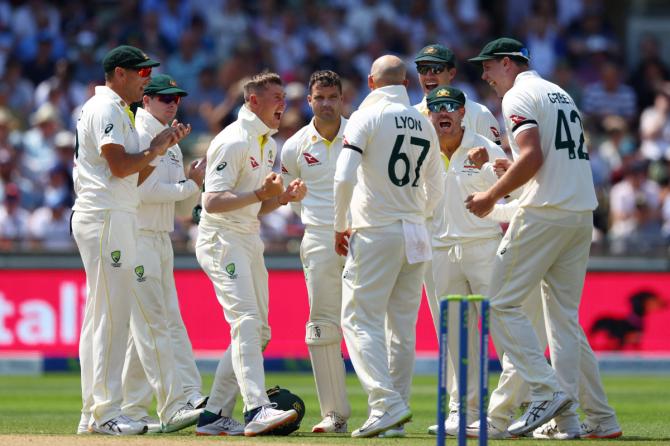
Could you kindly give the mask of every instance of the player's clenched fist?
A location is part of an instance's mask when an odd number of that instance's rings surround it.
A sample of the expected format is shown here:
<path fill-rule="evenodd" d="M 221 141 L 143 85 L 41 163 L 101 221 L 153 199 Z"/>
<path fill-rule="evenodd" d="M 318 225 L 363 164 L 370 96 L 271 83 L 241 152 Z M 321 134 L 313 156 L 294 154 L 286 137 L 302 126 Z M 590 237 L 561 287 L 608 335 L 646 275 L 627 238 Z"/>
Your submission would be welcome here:
<path fill-rule="evenodd" d="M 258 189 L 254 191 L 255 194 L 260 201 L 264 201 L 271 198 L 278 196 L 284 191 L 283 181 L 280 175 L 275 172 L 269 173 L 264 180 L 263 185 Z"/>
<path fill-rule="evenodd" d="M 347 256 L 349 248 L 349 241 L 351 234 L 351 229 L 348 229 L 344 232 L 339 232 L 335 231 L 335 250 L 338 255 L 343 256 Z"/>
<path fill-rule="evenodd" d="M 466 207 L 470 212 L 479 217 L 482 218 L 491 212 L 496 201 L 486 192 L 477 192 L 470 195 L 466 198 L 465 203 Z"/>
<path fill-rule="evenodd" d="M 509 169 L 512 163 L 509 159 L 505 158 L 497 158 L 494 163 L 494 168 L 495 172 L 499 179 L 508 169 Z"/>
<path fill-rule="evenodd" d="M 469 150 L 467 155 L 469 160 L 477 169 L 481 169 L 484 164 L 489 161 L 489 157 L 488 152 L 485 147 L 476 147 Z"/>
<path fill-rule="evenodd" d="M 285 204 L 289 202 L 295 202 L 300 201 L 305 197 L 307 190 L 306 185 L 302 179 L 296 178 L 290 182 L 283 194 L 279 198 L 280 204 Z"/>

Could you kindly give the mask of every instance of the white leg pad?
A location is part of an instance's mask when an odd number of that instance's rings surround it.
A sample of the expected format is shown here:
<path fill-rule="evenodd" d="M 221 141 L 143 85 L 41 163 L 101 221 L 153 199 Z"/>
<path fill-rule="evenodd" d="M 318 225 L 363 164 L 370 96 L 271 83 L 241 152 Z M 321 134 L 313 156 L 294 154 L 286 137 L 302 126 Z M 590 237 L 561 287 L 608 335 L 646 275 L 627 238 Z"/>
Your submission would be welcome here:
<path fill-rule="evenodd" d="M 328 412 L 335 412 L 347 420 L 352 412 L 347 398 L 345 378 L 346 374 L 340 346 L 342 338 L 340 328 L 334 323 L 327 321 L 311 321 L 306 324 L 306 342 L 309 351 L 317 389 L 317 393 L 321 409 L 321 416 L 325 417 Z"/>

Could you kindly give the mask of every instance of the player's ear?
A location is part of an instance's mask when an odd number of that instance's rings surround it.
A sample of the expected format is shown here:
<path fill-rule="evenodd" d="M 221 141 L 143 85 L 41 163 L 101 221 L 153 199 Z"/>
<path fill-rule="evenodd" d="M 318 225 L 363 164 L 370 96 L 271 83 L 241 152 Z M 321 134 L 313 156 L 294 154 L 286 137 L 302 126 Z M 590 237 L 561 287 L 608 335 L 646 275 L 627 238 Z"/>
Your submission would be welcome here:
<path fill-rule="evenodd" d="M 369 75 L 368 78 L 368 86 L 370 90 L 374 90 L 375 88 L 374 80 L 372 76 L 373 75 Z"/>

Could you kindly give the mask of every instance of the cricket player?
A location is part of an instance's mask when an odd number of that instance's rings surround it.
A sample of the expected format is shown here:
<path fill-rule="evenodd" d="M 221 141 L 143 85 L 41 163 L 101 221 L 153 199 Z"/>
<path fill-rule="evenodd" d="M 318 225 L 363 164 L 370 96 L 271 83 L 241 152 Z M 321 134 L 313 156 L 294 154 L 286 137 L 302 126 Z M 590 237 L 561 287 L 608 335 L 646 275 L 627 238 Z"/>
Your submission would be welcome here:
<path fill-rule="evenodd" d="M 589 252 L 593 220 L 592 213 L 597 205 L 579 111 L 570 96 L 560 87 L 541 78 L 528 68 L 529 52 L 521 42 L 507 38 L 501 38 L 487 44 L 477 57 L 470 60 L 483 66 L 482 76 L 502 99 L 502 110 L 514 158 L 514 162 L 501 178 L 485 192 L 476 192 L 466 198 L 466 206 L 475 215 L 483 217 L 489 213 L 498 200 L 523 186 L 518 209 L 498 249 L 492 274 L 491 289 L 491 332 L 498 350 L 506 354 L 521 376 L 529 384 L 531 401 L 525 413 L 508 427 L 508 432 L 516 436 L 528 433 L 570 408 L 578 400 L 580 351 L 578 311 Z M 542 348 L 522 305 L 530 292 L 542 279 L 546 282 L 552 299 L 543 298 L 553 370 L 545 360 Z M 570 416 L 567 422 L 572 424 L 575 417 Z"/>
<path fill-rule="evenodd" d="M 74 176 L 77 197 L 73 207 L 72 230 L 86 270 L 88 295 L 80 339 L 80 353 L 83 407 L 77 434 L 92 432 L 114 435 L 142 434 L 147 431 L 146 423 L 134 421 L 121 413 L 122 390 L 121 385 L 122 371 L 127 344 L 132 306 L 141 304 L 137 295 L 134 269 L 136 265 L 137 211 L 139 203 L 138 174 L 190 132 L 190 128 L 176 121 L 153 138 L 146 149 L 141 150 L 129 104 L 140 100 L 149 81 L 152 67 L 159 65 L 139 49 L 126 45 L 113 48 L 103 59 L 105 86 L 96 87 L 95 95 L 84 104 L 77 125 Z M 159 409 L 165 430 L 176 430 L 194 421 L 192 412 L 182 406 L 172 386 L 173 375 L 163 367 L 173 365 L 163 362 L 155 350 L 156 345 L 167 341 L 163 325 L 159 320 L 151 323 L 136 324 L 135 339 L 142 365 L 156 393 L 160 392 Z"/>
<path fill-rule="evenodd" d="M 433 294 L 428 295 L 431 309 L 439 309 L 439 297 L 451 294 L 467 295 L 472 294 L 489 295 L 489 284 L 495 253 L 502 236 L 499 223 L 489 219 L 480 219 L 468 212 L 463 203 L 466 197 L 473 192 L 485 190 L 498 180 L 492 164 L 488 163 L 484 166 L 475 166 L 469 156 L 470 149 L 476 148 L 485 151 L 490 159 L 504 158 L 505 154 L 498 145 L 463 124 L 467 101 L 463 92 L 455 87 L 441 85 L 431 91 L 426 99 L 430 119 L 438 135 L 441 153 L 449 162 L 444 174 L 445 186 L 443 201 L 436 207 L 432 222 L 432 245 L 433 251 L 432 272 L 435 289 Z M 444 425 L 447 435 L 457 435 L 459 423 L 459 399 L 457 387 L 459 336 L 449 336 L 448 360 L 449 404 L 450 412 Z M 478 334 L 479 306 L 475 304 L 469 313 L 468 324 L 469 329 L 468 351 L 472 357 L 478 357 L 480 347 Z M 470 385 L 467 397 L 467 413 L 470 423 L 478 418 L 479 386 Z M 461 323 L 459 319 L 458 304 L 453 302 L 450 306 L 448 327 L 458 327 Z M 470 361 L 468 368 L 468 382 L 477 383 L 479 369 L 477 361 Z M 436 331 L 439 332 L 439 310 L 432 313 Z M 429 432 L 436 433 L 437 425 L 429 427 Z"/>
<path fill-rule="evenodd" d="M 303 201 L 291 205 L 303 222 L 305 229 L 300 251 L 307 285 L 310 309 L 309 320 L 306 325 L 306 341 L 309 350 L 320 406 L 322 420 L 311 429 L 316 433 L 347 432 L 347 420 L 351 413 L 346 391 L 346 375 L 341 349 L 342 336 L 341 328 L 342 276 L 345 259 L 333 251 L 333 181 L 337 159 L 342 149 L 343 133 L 347 121 L 342 115 L 342 89 L 340 77 L 334 72 L 326 70 L 315 72 L 310 76 L 308 102 L 314 114 L 312 121 L 287 140 L 281 150 L 282 174 L 287 183 L 301 177 L 309 189 Z"/>
<path fill-rule="evenodd" d="M 150 319 L 156 317 L 166 320 L 171 345 L 159 351 L 161 359 L 174 358 L 171 366 L 177 374 L 183 389 L 184 403 L 196 410 L 203 406 L 205 398 L 201 393 L 201 378 L 195 362 L 190 341 L 181 317 L 173 273 L 173 253 L 170 232 L 174 230 L 175 205 L 179 204 L 189 210 L 194 206 L 204 179 L 206 162 L 192 164 L 187 179 L 184 173 L 183 157 L 180 147 L 176 144 L 168 149 L 167 153 L 159 159 L 157 166 L 148 168 L 150 172 L 141 172 L 140 176 L 147 175 L 139 188 L 141 202 L 138 212 L 139 235 L 136 265 L 134 269 L 137 291 L 142 308 L 131 316 L 142 315 L 138 323 L 145 323 L 144 318 Z M 148 147 L 152 138 L 166 128 L 175 118 L 181 99 L 187 95 L 186 91 L 178 87 L 175 80 L 165 73 L 152 78 L 144 91 L 143 108 L 137 108 L 135 122 L 141 147 Z M 123 380 L 124 402 L 122 407 L 123 413 L 133 419 L 146 421 L 149 432 L 161 432 L 160 423 L 148 415 L 152 399 L 152 390 L 147 380 L 131 335 L 125 361 Z"/>
<path fill-rule="evenodd" d="M 430 44 L 421 49 L 416 55 L 414 59 L 421 87 L 424 93 L 424 99 L 414 107 L 427 117 L 429 116 L 429 110 L 426 103 L 427 95 L 439 86 L 450 86 L 457 73 L 454 54 L 450 49 L 440 44 Z M 474 134 L 478 134 L 500 145 L 500 136 L 499 125 L 496 119 L 486 106 L 468 99 L 464 107 L 465 113 L 462 119 L 462 125 Z M 433 267 L 430 263 L 426 269 L 424 277 L 424 285 L 429 306 L 434 322 L 439 319 L 439 294 L 436 294 L 433 278 Z M 457 409 L 451 410 L 445 424 L 447 432 L 454 432 L 458 425 L 458 413 Z M 457 381 L 448 378 L 448 389 L 451 396 L 457 395 Z M 470 326 L 477 323 L 476 314 L 470 311 L 469 318 Z M 441 151 L 441 157 L 447 170 L 449 165 L 449 158 Z M 451 369 L 452 363 L 448 362 L 448 376 L 455 377 L 455 371 Z M 437 432 L 436 426 L 431 426 L 428 432 Z M 433 223 L 429 223 L 429 230 L 432 231 Z M 436 324 L 436 335 L 440 332 Z M 428 216 L 430 220 L 433 216 Z"/>
<path fill-rule="evenodd" d="M 335 249 L 338 254 L 347 256 L 343 277 L 342 324 L 346 344 L 357 374 L 368 396 L 369 418 L 351 437 L 371 437 L 410 420 L 412 415 L 408 405 L 415 354 L 415 326 L 420 300 L 424 268 L 431 255 L 430 242 L 424 216 L 431 214 L 443 191 L 437 136 L 429 121 L 409 104 L 405 66 L 398 57 L 388 55 L 378 58 L 373 64 L 367 81 L 371 92 L 345 126 L 343 148 L 337 162 L 335 177 Z M 346 215 L 351 211 L 351 226 Z M 385 321 L 389 334 L 384 332 Z"/>
<path fill-rule="evenodd" d="M 580 363 L 579 404 L 586 417 L 578 430 L 573 417 L 571 427 L 567 430 L 564 422 L 563 430 L 559 429 L 558 422 L 553 420 L 537 428 L 533 433 L 534 438 L 549 439 L 570 439 L 579 436 L 583 438 L 615 438 L 621 436 L 622 432 L 613 409 L 608 403 L 600 377 L 597 361 L 582 329 L 580 335 Z M 529 389 L 509 360 L 508 356 L 503 354 L 501 359 L 503 370 L 496 388 L 491 395 L 488 410 L 488 438 L 499 439 L 512 438 L 507 429 L 520 405 L 527 400 Z M 547 335 L 541 293 L 546 300 L 551 298 L 547 283 L 542 280 L 541 289 L 533 291 L 523 304 L 523 311 L 528 317 L 543 349 L 547 347 Z M 510 221 L 518 207 L 518 199 L 503 205 L 496 204 L 492 212 L 485 217 L 502 222 Z M 474 165 L 480 169 L 490 161 L 489 155 L 482 147 L 469 151 L 469 157 Z M 499 176 L 510 166 L 502 157 L 495 161 L 494 169 Z M 477 436 L 479 432 L 479 419 L 467 427 L 468 436 Z M 559 419 L 569 420 L 571 415 L 567 409 Z"/>
<path fill-rule="evenodd" d="M 426 101 L 427 95 L 439 85 L 451 85 L 457 73 L 454 54 L 450 49 L 440 44 L 431 44 L 421 49 L 414 58 L 420 84 L 424 94 L 424 99 L 414 107 L 427 117 L 429 113 Z M 499 126 L 497 120 L 486 106 L 468 99 L 465 106 L 465 115 L 463 119 L 463 126 L 470 129 L 476 134 L 480 134 L 499 145 L 501 144 Z"/>
<path fill-rule="evenodd" d="M 271 171 L 276 155 L 276 144 L 271 135 L 277 132 L 285 106 L 285 95 L 280 77 L 273 73 L 264 72 L 254 76 L 244 86 L 245 103 L 240 109 L 237 120 L 219 133 L 212 142 L 207 152 L 207 168 L 203 206 L 196 249 L 198 262 L 211 279 L 226 319 L 230 326 L 231 342 L 217 369 L 209 400 L 196 428 L 198 435 L 233 435 L 243 433 L 247 436 L 259 435 L 295 420 L 299 414 L 293 409 L 285 411 L 273 408 L 266 393 L 262 352 L 270 339 L 270 328 L 268 324 L 268 275 L 264 262 L 258 215 L 266 213 L 290 202 L 303 200 L 307 189 L 301 179 L 294 179 L 285 190 L 281 176 Z M 231 417 L 239 387 L 244 403 L 245 427 Z"/>

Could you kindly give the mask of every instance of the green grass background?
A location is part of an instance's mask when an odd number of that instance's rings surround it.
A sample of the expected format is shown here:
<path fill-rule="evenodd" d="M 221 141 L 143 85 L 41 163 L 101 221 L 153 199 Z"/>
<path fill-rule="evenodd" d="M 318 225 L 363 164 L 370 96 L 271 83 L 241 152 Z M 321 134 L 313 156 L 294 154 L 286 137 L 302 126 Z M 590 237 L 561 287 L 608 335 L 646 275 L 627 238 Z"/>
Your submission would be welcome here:
<path fill-rule="evenodd" d="M 0 376 L 0 434 L 74 434 L 79 419 L 80 401 L 79 375 L 73 373 L 63 374 L 52 373 L 41 376 Z M 615 408 L 624 432 L 624 437 L 616 440 L 545 441 L 530 439 L 489 441 L 493 445 L 519 441 L 529 444 L 557 445 L 582 444 L 609 441 L 619 444 L 642 445 L 670 445 L 670 376 L 654 375 L 604 375 L 604 381 L 610 402 Z M 280 385 L 303 397 L 306 407 L 306 414 L 300 430 L 288 437 L 256 437 L 260 441 L 270 443 L 278 441 L 314 444 L 393 444 L 424 445 L 435 444 L 435 437 L 426 434 L 427 426 L 435 423 L 436 392 L 436 378 L 427 376 L 417 376 L 414 380 L 411 404 L 414 415 L 413 421 L 406 425 L 408 437 L 404 439 L 353 439 L 346 435 L 315 435 L 310 432 L 312 425 L 319 421 L 320 417 L 313 379 L 309 373 L 268 373 L 266 379 L 267 386 Z M 348 389 L 353 411 L 349 426 L 350 431 L 360 426 L 366 419 L 366 397 L 355 376 L 348 375 Z M 195 441 L 194 428 L 168 435 L 177 436 L 191 437 Z M 204 375 L 203 384 L 205 391 L 211 387 L 212 375 Z M 238 398 L 237 418 L 241 419 L 241 402 Z M 229 438 L 224 441 L 245 442 L 244 438 Z M 155 438 L 156 445 L 160 445 L 160 435 L 150 436 Z M 214 441 L 199 436 L 197 441 Z M 497 381 L 497 376 L 492 376 L 492 385 Z M 447 444 L 455 444 L 456 440 L 450 439 Z M 470 440 L 471 445 L 477 440 Z"/>

